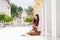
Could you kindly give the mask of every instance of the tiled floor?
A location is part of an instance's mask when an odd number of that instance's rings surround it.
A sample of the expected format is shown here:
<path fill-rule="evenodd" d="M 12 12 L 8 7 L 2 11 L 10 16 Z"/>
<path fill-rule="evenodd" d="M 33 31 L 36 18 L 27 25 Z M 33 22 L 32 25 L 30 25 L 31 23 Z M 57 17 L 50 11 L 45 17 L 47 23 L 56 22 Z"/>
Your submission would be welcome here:
<path fill-rule="evenodd" d="M 56 40 L 60 40 L 60 35 L 59 37 L 57 36 Z"/>
<path fill-rule="evenodd" d="M 7 27 L 0 29 L 0 40 L 47 40 L 47 36 L 39 36 L 41 35 L 37 36 L 32 36 L 24 34 L 31 30 L 31 27 Z M 25 37 L 25 35 L 26 35 L 26 36 Z M 48 35 L 48 37 L 49 37 L 49 36 Z"/>

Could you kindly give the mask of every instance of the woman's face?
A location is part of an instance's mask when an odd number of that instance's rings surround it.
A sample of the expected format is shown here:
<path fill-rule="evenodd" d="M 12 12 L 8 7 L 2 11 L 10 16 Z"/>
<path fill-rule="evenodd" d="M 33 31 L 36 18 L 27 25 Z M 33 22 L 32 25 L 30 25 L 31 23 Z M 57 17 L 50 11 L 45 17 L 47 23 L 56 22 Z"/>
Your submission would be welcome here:
<path fill-rule="evenodd" d="M 38 16 L 34 15 L 34 18 L 37 19 L 37 17 Z"/>

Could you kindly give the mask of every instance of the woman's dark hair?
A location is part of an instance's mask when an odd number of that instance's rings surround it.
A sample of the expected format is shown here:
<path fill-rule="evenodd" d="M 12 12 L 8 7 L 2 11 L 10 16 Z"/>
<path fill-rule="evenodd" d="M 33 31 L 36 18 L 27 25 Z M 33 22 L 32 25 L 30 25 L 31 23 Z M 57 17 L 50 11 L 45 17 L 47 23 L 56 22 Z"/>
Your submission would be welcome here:
<path fill-rule="evenodd" d="M 37 19 L 34 18 L 33 24 L 35 24 L 37 26 L 39 23 L 39 15 L 37 14 L 35 14 L 37 18 Z"/>
<path fill-rule="evenodd" d="M 38 22 L 39 20 L 39 15 L 37 14 L 36 14 Z"/>

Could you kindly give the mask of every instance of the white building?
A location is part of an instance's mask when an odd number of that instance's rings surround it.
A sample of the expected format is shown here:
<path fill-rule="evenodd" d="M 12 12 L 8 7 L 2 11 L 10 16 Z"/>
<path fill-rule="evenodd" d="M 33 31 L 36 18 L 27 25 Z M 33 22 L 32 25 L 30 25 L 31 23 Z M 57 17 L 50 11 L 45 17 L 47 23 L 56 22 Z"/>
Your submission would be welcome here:
<path fill-rule="evenodd" d="M 10 17 L 11 13 L 11 9 L 10 11 L 11 7 L 10 4 L 10 0 L 0 0 L 0 12 L 3 12 L 9 15 Z"/>

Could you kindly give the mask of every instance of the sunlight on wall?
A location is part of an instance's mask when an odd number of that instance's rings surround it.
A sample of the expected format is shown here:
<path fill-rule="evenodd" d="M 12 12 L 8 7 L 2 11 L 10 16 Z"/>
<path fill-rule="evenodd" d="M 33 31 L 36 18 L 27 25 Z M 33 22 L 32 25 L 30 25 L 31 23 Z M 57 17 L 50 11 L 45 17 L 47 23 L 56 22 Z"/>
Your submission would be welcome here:
<path fill-rule="evenodd" d="M 40 5 L 42 1 L 43 0 L 34 0 L 34 14 L 35 14 L 40 6 Z"/>

